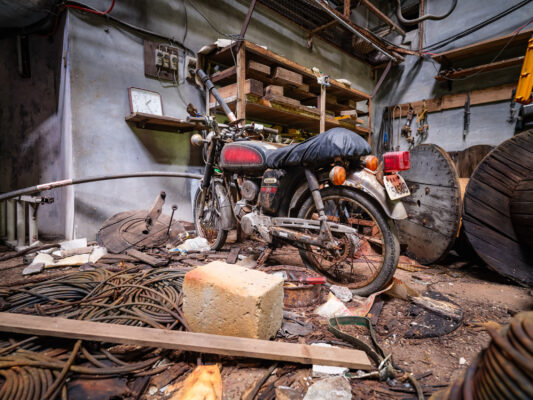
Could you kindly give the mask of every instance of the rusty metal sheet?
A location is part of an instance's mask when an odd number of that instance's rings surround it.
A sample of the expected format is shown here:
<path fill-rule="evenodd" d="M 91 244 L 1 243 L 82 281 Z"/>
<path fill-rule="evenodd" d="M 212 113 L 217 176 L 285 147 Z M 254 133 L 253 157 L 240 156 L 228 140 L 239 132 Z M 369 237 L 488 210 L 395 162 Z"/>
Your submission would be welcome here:
<path fill-rule="evenodd" d="M 411 150 L 411 170 L 401 172 L 411 192 L 411 196 L 402 199 L 408 215 L 408 219 L 396 221 L 401 243 L 407 246 L 406 254 L 420 263 L 425 265 L 434 263 L 446 256 L 453 246 L 460 226 L 461 208 L 461 200 L 459 179 L 453 162 L 447 153 L 437 145 L 431 144 L 422 144 Z"/>

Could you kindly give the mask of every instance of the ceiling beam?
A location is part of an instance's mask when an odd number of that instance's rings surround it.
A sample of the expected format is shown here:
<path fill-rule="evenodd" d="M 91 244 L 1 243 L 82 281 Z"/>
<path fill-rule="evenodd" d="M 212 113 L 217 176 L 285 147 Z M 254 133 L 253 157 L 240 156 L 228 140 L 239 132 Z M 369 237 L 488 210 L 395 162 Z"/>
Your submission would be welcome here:
<path fill-rule="evenodd" d="M 359 0 L 359 2 L 369 9 L 371 12 L 403 36 L 405 36 L 406 32 L 387 16 L 368 0 Z"/>

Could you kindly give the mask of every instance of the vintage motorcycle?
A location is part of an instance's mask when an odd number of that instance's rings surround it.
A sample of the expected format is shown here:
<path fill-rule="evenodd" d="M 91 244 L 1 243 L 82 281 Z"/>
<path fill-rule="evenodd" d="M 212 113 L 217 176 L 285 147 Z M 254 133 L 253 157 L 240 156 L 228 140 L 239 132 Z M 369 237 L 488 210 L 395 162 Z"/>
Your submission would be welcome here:
<path fill-rule="evenodd" d="M 219 124 L 211 117 L 193 116 L 188 119 L 201 125 L 200 132 L 190 138 L 193 145 L 204 146 L 205 168 L 204 177 L 194 199 L 193 212 L 197 233 L 208 240 L 213 249 L 219 249 L 224 245 L 229 231 L 239 226 L 244 235 L 268 243 L 268 251 L 287 243 L 298 248 L 303 264 L 322 274 L 331 282 L 349 287 L 354 294 L 366 296 L 382 288 L 391 280 L 397 266 L 400 250 L 397 232 L 393 220 L 408 217 L 400 198 L 410 195 L 409 190 L 398 172 L 410 168 L 409 152 L 393 152 L 384 154 L 382 167 L 378 169 L 378 159 L 370 154 L 371 148 L 362 137 L 345 128 L 334 128 L 300 143 L 285 145 L 256 140 L 267 134 L 277 134 L 276 130 L 257 124 L 246 124 L 237 120 L 203 71 L 197 70 L 198 76 L 220 104 L 230 120 L 230 124 Z"/>

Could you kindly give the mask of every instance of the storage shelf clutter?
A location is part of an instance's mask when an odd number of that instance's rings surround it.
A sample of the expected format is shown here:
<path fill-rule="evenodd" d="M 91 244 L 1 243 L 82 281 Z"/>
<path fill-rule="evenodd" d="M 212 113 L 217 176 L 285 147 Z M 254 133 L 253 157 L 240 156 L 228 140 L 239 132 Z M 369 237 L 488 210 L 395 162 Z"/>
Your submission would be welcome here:
<path fill-rule="evenodd" d="M 369 113 L 371 109 L 371 100 L 368 94 L 352 88 L 331 78 L 330 85 L 326 89 L 326 107 L 322 111 L 320 107 L 321 88 L 312 69 L 303 66 L 248 41 L 244 41 L 237 53 L 236 42 L 205 57 L 204 63 L 207 71 L 217 71 L 211 74 L 211 78 L 222 96 L 237 117 L 267 123 L 286 128 L 282 134 L 298 137 L 304 134 L 319 134 L 321 113 L 324 113 L 325 129 L 336 127 L 345 127 L 365 137 L 369 136 L 371 123 Z M 207 108 L 214 114 L 222 111 L 211 95 Z"/>

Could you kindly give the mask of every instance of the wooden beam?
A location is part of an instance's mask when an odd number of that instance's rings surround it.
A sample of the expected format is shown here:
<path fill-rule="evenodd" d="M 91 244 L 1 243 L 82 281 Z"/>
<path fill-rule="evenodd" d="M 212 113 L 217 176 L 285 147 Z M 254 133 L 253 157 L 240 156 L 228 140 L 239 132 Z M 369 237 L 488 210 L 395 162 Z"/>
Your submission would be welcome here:
<path fill-rule="evenodd" d="M 309 31 L 308 36 L 309 37 L 310 37 L 333 25 L 335 25 L 337 22 L 338 21 L 334 19 Z"/>
<path fill-rule="evenodd" d="M 479 42 L 459 48 L 447 51 L 434 55 L 433 59 L 440 63 L 448 61 L 453 61 L 468 58 L 473 58 L 480 55 L 484 55 L 493 50 L 498 50 L 508 42 L 515 34 L 511 32 L 511 34 L 506 35 Z M 529 39 L 533 33 L 533 29 L 528 29 L 516 34 L 510 47 L 523 44 L 524 46 L 524 51 Z"/>
<path fill-rule="evenodd" d="M 245 46 L 239 48 L 239 52 L 237 54 L 237 93 L 237 104 L 236 115 L 237 119 L 245 119 L 246 99 L 245 85 L 246 81 L 246 65 Z"/>
<path fill-rule="evenodd" d="M 470 105 L 477 105 L 510 100 L 512 95 L 512 91 L 517 85 L 513 83 L 490 88 L 472 91 L 470 93 Z M 464 107 L 466 99 L 466 93 L 457 93 L 426 100 L 429 113 L 441 111 L 449 109 L 460 108 Z M 424 100 L 400 104 L 401 110 L 401 116 L 406 117 L 410 103 L 416 112 L 423 107 Z M 398 118 L 400 114 L 397 108 L 394 114 L 394 118 Z"/>
<path fill-rule="evenodd" d="M 362 4 L 366 7 L 375 15 L 403 36 L 405 36 L 406 32 L 393 21 L 386 15 L 382 12 L 373 4 L 368 0 L 359 0 L 361 4 Z"/>
<path fill-rule="evenodd" d="M 521 65 L 525 57 L 523 56 L 518 57 L 486 64 L 476 66 L 459 70 L 455 70 L 448 73 L 436 75 L 435 78 L 436 80 L 443 81 L 449 79 L 455 79 L 469 76 L 483 71 L 484 72 L 501 69 L 507 68 L 512 66 Z"/>
<path fill-rule="evenodd" d="M 418 49 L 420 54 L 422 54 L 424 45 L 424 21 L 419 22 L 419 46 L 418 44 L 419 49 Z M 419 17 L 423 17 L 425 14 L 425 0 L 420 0 L 419 5 Z"/>
<path fill-rule="evenodd" d="M 14 333 L 57 337 L 69 339 L 80 339 L 84 340 L 162 348 L 238 357 L 254 358 L 310 364 L 341 366 L 353 369 L 371 370 L 373 366 L 364 351 L 334 347 L 326 347 L 226 336 L 120 325 L 52 317 L 48 317 L 0 312 L 0 331 Z"/>
<path fill-rule="evenodd" d="M 344 0 L 344 11 L 343 13 L 345 17 L 349 19 L 351 15 L 351 0 Z"/>

